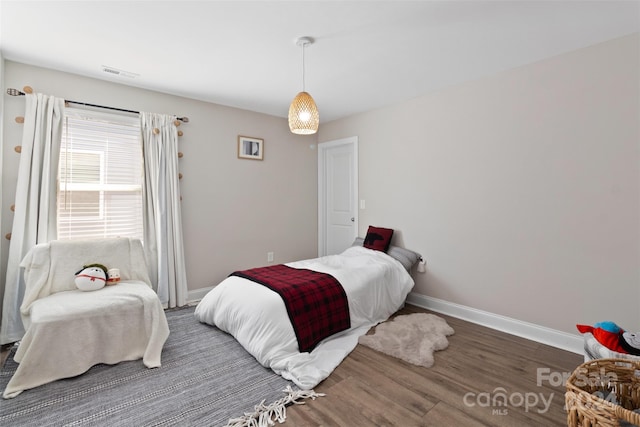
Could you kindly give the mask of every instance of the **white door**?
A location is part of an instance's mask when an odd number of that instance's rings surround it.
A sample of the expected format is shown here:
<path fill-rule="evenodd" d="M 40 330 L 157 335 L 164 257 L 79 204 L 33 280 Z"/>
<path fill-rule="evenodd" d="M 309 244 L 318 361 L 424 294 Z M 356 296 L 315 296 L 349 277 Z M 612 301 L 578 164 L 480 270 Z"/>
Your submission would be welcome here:
<path fill-rule="evenodd" d="M 357 136 L 318 144 L 318 155 L 319 233 L 319 256 L 340 253 L 352 244 L 358 232 L 358 211 L 357 207 L 358 193 L 358 159 Z"/>

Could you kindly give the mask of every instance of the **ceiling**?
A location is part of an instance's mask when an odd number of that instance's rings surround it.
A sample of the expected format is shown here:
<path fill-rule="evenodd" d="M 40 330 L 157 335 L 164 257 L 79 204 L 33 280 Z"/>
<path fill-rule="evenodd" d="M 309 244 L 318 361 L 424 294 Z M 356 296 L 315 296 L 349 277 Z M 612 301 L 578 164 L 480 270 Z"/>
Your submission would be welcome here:
<path fill-rule="evenodd" d="M 381 107 L 607 40 L 640 31 L 640 1 L 545 0 L 475 1 L 158 1 L 58 1 L 0 0 L 0 49 L 6 59 L 286 118 L 290 101 L 302 88 L 302 49 L 294 43 L 299 36 L 312 36 L 316 42 L 305 49 L 306 90 L 313 95 L 320 111 L 321 123 Z M 104 71 L 104 66 L 124 71 L 119 77 Z"/>

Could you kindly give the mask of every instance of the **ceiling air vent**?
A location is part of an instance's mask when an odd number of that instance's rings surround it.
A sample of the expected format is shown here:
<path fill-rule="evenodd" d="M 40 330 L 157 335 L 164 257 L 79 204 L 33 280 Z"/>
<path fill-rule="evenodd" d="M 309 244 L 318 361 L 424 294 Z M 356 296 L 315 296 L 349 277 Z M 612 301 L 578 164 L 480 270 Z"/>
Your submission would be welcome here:
<path fill-rule="evenodd" d="M 105 73 L 121 77 L 135 78 L 139 76 L 139 74 L 122 70 L 113 67 L 107 66 L 102 66 L 102 71 Z"/>

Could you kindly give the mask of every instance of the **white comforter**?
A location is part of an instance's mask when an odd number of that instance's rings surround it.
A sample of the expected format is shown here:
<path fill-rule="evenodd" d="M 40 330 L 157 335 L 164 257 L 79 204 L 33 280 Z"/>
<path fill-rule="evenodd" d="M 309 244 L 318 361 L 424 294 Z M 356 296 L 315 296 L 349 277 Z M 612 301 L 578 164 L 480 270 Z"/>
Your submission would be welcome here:
<path fill-rule="evenodd" d="M 295 268 L 305 268 L 333 275 L 341 283 L 348 297 L 351 324 L 351 328 L 325 339 L 309 353 L 299 353 L 297 340 L 283 301 L 279 295 L 266 287 L 243 278 L 232 276 L 225 279 L 204 297 L 195 310 L 195 317 L 201 322 L 213 325 L 235 337 L 242 346 L 264 366 L 292 381 L 302 389 L 311 389 L 328 376 L 355 347 L 359 336 L 363 335 L 374 325 L 385 320 L 403 306 L 407 295 L 415 283 L 400 262 L 382 252 L 354 246 L 339 254 L 285 264 Z"/>

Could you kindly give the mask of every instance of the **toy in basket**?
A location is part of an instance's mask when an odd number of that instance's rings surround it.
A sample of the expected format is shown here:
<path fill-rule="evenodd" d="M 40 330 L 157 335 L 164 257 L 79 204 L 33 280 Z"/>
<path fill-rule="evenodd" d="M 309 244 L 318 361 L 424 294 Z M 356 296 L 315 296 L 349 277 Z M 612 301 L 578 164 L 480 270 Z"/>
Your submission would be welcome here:
<path fill-rule="evenodd" d="M 585 361 L 602 358 L 610 358 L 623 359 L 640 360 L 640 333 L 634 333 L 626 331 L 613 322 L 609 321 L 597 323 L 593 326 L 577 324 L 577 329 L 584 335 Z"/>
<path fill-rule="evenodd" d="M 586 362 L 576 368 L 567 380 L 565 397 L 566 409 L 568 414 L 567 423 L 569 427 L 607 427 L 640 426 L 640 362 L 626 359 L 599 359 Z"/>

